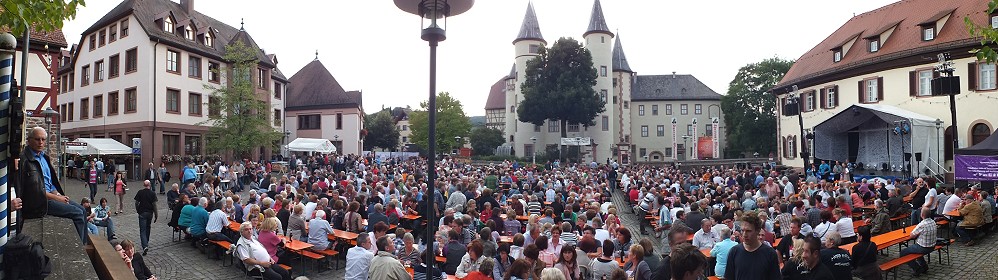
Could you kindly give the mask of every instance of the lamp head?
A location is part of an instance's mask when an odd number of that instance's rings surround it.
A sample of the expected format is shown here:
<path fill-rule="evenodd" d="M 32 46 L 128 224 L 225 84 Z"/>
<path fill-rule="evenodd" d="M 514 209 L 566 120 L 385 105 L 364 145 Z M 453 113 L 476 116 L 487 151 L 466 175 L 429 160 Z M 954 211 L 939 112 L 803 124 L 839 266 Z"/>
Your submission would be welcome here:
<path fill-rule="evenodd" d="M 400 9 L 406 12 L 420 16 L 422 20 L 422 33 L 421 38 L 427 41 L 434 42 L 442 41 L 446 39 L 445 31 L 447 17 L 457 15 L 465 12 L 473 6 L 475 0 L 394 0 L 395 5 Z M 443 21 L 442 28 L 438 23 L 438 19 Z"/>

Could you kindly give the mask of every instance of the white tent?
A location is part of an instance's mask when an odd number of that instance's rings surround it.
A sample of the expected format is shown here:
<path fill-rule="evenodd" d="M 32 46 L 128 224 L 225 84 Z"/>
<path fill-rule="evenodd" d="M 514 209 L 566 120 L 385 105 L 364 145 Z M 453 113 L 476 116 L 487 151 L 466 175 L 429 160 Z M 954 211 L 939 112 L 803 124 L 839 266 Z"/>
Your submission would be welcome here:
<path fill-rule="evenodd" d="M 884 164 L 901 166 L 903 162 L 904 153 L 922 154 L 922 166 L 931 166 L 936 169 L 942 161 L 942 136 L 940 122 L 931 117 L 889 105 L 865 104 L 855 104 L 815 126 L 814 152 L 816 157 L 821 159 L 842 161 L 849 160 L 870 164 L 879 168 Z M 908 122 L 911 131 L 900 135 L 894 131 L 899 122 Z M 911 157 L 912 169 L 917 168 L 915 158 Z"/>
<path fill-rule="evenodd" d="M 66 146 L 66 153 L 85 155 L 100 154 L 104 155 L 113 154 L 132 154 L 132 148 L 129 147 L 113 139 L 107 138 L 79 138 L 72 141 L 74 142 L 85 143 L 85 146 Z"/>
<path fill-rule="evenodd" d="M 287 145 L 288 150 L 294 152 L 315 152 L 323 154 L 327 154 L 336 152 L 336 147 L 327 139 L 301 138 L 297 138 Z"/>

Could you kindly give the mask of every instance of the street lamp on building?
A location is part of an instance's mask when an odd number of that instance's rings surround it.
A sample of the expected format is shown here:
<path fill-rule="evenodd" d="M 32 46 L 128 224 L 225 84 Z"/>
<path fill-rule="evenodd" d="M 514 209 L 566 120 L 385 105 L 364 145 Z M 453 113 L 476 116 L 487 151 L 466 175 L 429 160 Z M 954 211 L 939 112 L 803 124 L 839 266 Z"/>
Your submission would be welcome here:
<path fill-rule="evenodd" d="M 535 137 L 531 137 L 530 139 L 532 142 L 532 149 L 531 153 L 532 157 L 532 164 L 536 166 L 536 151 L 537 147 L 536 146 L 537 138 Z"/>
<path fill-rule="evenodd" d="M 429 57 L 429 89 L 428 112 L 428 133 L 427 183 L 428 182 L 426 197 L 428 197 L 424 212 L 428 221 L 424 239 L 425 244 L 430 248 L 434 238 L 435 230 L 433 226 L 435 221 L 434 212 L 429 210 L 434 209 L 433 201 L 436 178 L 435 166 L 436 132 L 436 51 L 438 43 L 445 40 L 447 17 L 457 15 L 467 11 L 473 6 L 475 0 L 394 0 L 395 5 L 405 12 L 417 15 L 421 18 L 421 38 L 429 43 L 430 50 Z M 433 254 L 427 254 L 424 262 L 427 266 L 428 271 L 433 271 L 435 260 Z M 442 21 L 443 28 L 437 22 Z"/>
<path fill-rule="evenodd" d="M 58 154 L 59 161 L 57 173 L 58 178 L 62 179 L 62 171 L 63 165 L 64 160 L 62 156 L 64 154 L 61 148 L 61 124 L 56 132 L 56 136 L 57 142 L 56 150 Z M 48 107 L 42 111 L 42 115 L 44 116 L 48 131 L 51 131 L 51 126 L 53 118 L 59 119 L 60 113 L 54 110 L 50 107 Z"/>

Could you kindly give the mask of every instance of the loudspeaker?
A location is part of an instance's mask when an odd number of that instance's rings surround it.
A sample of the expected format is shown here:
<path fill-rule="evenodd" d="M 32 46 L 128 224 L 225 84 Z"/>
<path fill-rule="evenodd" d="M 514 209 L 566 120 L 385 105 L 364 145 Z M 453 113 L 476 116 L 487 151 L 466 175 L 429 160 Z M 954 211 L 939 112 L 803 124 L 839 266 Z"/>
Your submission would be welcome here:
<path fill-rule="evenodd" d="M 910 161 L 912 156 L 912 153 L 905 152 L 904 155 L 904 161 Z"/>
<path fill-rule="evenodd" d="M 960 80 L 958 76 L 954 76 L 952 77 L 941 77 L 933 78 L 931 82 L 932 91 L 932 95 L 935 96 L 949 95 L 950 93 L 955 94 L 960 94 Z"/>
<path fill-rule="evenodd" d="M 920 162 L 921 160 L 922 162 L 922 153 L 918 152 L 914 153 L 915 160 Z"/>
<path fill-rule="evenodd" d="M 799 105 L 795 103 L 789 103 L 791 104 L 787 104 L 783 105 L 783 115 L 786 116 L 795 116 L 799 114 Z"/>

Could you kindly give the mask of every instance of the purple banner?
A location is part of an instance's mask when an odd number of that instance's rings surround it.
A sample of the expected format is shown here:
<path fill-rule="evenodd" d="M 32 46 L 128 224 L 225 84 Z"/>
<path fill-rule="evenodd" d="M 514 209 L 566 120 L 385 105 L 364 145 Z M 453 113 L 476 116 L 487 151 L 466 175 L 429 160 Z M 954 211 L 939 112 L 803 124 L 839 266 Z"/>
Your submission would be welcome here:
<path fill-rule="evenodd" d="M 966 155 L 959 155 L 955 155 L 955 177 L 959 180 L 984 181 L 998 181 L 998 156 Z"/>

